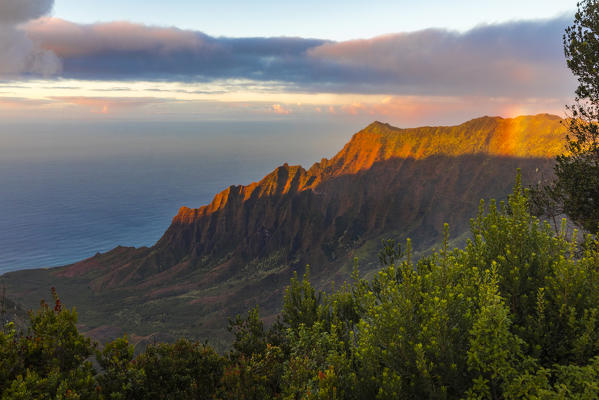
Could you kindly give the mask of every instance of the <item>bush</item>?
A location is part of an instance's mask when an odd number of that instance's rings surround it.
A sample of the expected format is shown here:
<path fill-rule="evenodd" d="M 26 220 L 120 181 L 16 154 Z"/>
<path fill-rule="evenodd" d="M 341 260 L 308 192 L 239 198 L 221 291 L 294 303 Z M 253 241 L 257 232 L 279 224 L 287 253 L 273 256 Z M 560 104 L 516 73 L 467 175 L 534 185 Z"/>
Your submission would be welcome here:
<path fill-rule="evenodd" d="M 149 346 L 136 358 L 126 336 L 105 345 L 102 350 L 77 332 L 75 311 L 64 308 L 54 291 L 54 307 L 44 303 L 38 312 L 30 314 L 30 330 L 21 333 L 10 323 L 0 333 L 0 385 L 2 399 L 45 399 L 64 398 L 93 399 L 401 399 L 427 398 L 434 399 L 598 398 L 599 394 L 599 239 L 588 234 L 582 241 L 575 234 L 566 238 L 565 229 L 556 235 L 549 225 L 530 215 L 528 197 L 518 180 L 506 203 L 481 204 L 477 217 L 472 220 L 471 239 L 463 249 L 449 249 L 447 233 L 439 251 L 414 263 L 408 241 L 405 253 L 392 241 L 386 242 L 380 258 L 383 267 L 370 282 L 360 278 L 355 270 L 352 281 L 331 293 L 319 292 L 309 282 L 309 274 L 291 280 L 283 301 L 281 318 L 270 328 L 264 327 L 257 308 L 229 322 L 235 340 L 228 355 L 220 356 L 209 345 L 186 340 Z M 95 371 L 90 360 L 95 354 L 100 370 Z"/>

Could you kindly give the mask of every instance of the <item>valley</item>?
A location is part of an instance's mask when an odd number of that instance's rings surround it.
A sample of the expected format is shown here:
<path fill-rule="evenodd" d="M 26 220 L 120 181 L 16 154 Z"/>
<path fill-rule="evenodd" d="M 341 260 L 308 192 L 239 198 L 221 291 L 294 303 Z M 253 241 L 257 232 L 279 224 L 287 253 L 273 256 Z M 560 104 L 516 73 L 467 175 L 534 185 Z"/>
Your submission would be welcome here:
<path fill-rule="evenodd" d="M 329 160 L 324 159 L 309 168 L 284 164 L 258 182 L 245 186 L 232 186 L 217 194 L 210 204 L 197 208 L 182 207 L 162 237 L 153 247 L 120 247 L 65 267 L 10 272 L 0 277 L 8 296 L 27 309 L 37 307 L 40 299 L 49 297 L 51 287 L 55 287 L 66 305 L 77 307 L 81 331 L 103 342 L 128 333 L 132 342 L 141 344 L 181 337 L 207 339 L 216 347 L 225 348 L 230 340 L 225 329 L 228 319 L 258 304 L 267 323 L 278 314 L 284 290 L 294 272 L 302 273 L 308 264 L 315 286 L 327 289 L 332 282 L 341 283 L 350 276 L 356 256 L 361 274 L 369 275 L 378 269 L 377 255 L 381 240 L 390 238 L 403 241 L 410 237 L 415 254 L 424 254 L 438 244 L 443 235 L 443 223 L 448 222 L 452 243 L 463 243 L 468 236 L 470 219 L 474 216 L 481 199 L 503 199 L 512 189 L 517 169 L 521 168 L 523 181 L 528 184 L 551 177 L 555 156 L 563 151 L 565 130 L 559 117 L 541 114 L 514 118 L 482 117 L 457 126 L 399 129 L 377 121 L 356 133 L 340 152 Z"/>

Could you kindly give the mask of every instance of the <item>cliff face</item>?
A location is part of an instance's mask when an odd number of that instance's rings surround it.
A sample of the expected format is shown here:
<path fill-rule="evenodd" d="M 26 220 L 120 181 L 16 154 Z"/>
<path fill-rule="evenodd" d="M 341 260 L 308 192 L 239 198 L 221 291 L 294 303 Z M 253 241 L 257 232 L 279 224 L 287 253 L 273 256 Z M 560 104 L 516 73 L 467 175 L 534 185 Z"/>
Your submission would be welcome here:
<path fill-rule="evenodd" d="M 458 126 L 448 127 L 428 127 L 408 129 L 401 129 L 379 122 L 375 122 L 356 134 L 352 138 L 337 155 L 330 160 L 325 159 L 315 164 L 307 171 L 300 166 L 281 166 L 259 182 L 244 186 L 232 186 L 217 195 L 209 205 L 196 209 L 182 207 L 177 216 L 173 220 L 173 224 L 193 224 L 205 217 L 232 206 L 236 208 L 251 199 L 278 196 L 314 189 L 324 182 L 333 178 L 366 170 L 379 163 L 392 159 L 407 159 L 420 160 L 435 156 L 446 156 L 455 157 L 469 155 L 482 155 L 517 158 L 552 158 L 563 151 L 563 128 L 560 118 L 552 115 L 536 115 L 509 119 L 486 117 L 473 120 Z"/>
<path fill-rule="evenodd" d="M 94 329 L 110 320 L 107 309 L 115 309 L 117 300 L 129 311 L 112 323 L 143 334 L 164 330 L 205 335 L 221 327 L 227 317 L 257 302 L 268 312 L 277 312 L 282 290 L 293 270 L 311 263 L 313 275 L 322 282 L 341 277 L 352 257 L 365 252 L 372 242 L 388 236 L 399 238 L 411 237 L 417 249 L 425 249 L 439 240 L 444 222 L 449 222 L 454 238 L 467 231 L 469 218 L 475 215 L 480 198 L 503 198 L 512 188 L 516 168 L 522 168 L 524 182 L 531 182 L 551 174 L 552 158 L 562 152 L 564 129 L 558 116 L 539 115 L 507 119 L 486 117 L 473 120 L 458 126 L 399 129 L 377 121 L 356 134 L 332 160 L 324 159 L 307 170 L 299 166 L 282 165 L 259 182 L 244 186 L 232 186 L 218 194 L 210 204 L 196 209 L 182 207 L 161 239 L 151 248 L 119 248 L 72 265 L 53 270 L 8 274 L 10 292 L 18 299 L 37 297 L 41 282 L 60 287 L 97 315 L 88 324 Z M 176 318 L 163 321 L 145 308 L 149 304 L 172 304 Z M 174 321 L 185 321 L 184 313 L 201 314 L 201 326 L 188 331 Z M 84 295 L 76 290 L 84 285 L 92 290 Z M 37 279 L 38 286 L 23 282 Z M 367 264 L 365 270 L 376 266 Z"/>
<path fill-rule="evenodd" d="M 217 195 L 210 204 L 197 209 L 182 207 L 169 228 L 156 246 L 178 261 L 188 256 L 222 255 L 232 252 L 243 253 L 243 258 L 252 259 L 284 247 L 290 254 L 313 252 L 324 243 L 354 235 L 354 240 L 380 233 L 414 219 L 406 210 L 413 209 L 426 214 L 428 201 L 437 200 L 442 211 L 444 202 L 437 197 L 443 193 L 449 203 L 475 194 L 485 197 L 486 193 L 501 196 L 503 192 L 493 192 L 489 185 L 476 180 L 486 176 L 493 182 L 493 176 L 503 176 L 511 185 L 516 164 L 527 166 L 525 159 L 547 159 L 562 152 L 563 138 L 561 120 L 556 116 L 540 115 L 510 119 L 485 117 L 452 127 L 429 127 L 410 129 L 400 129 L 376 122 L 354 135 L 350 142 L 331 160 L 324 159 L 307 170 L 299 166 L 282 165 L 259 182 L 244 186 L 232 186 Z M 400 204 L 393 204 L 405 197 L 403 190 L 410 190 L 413 196 Z M 497 160 L 498 165 L 484 167 L 484 161 L 490 158 Z M 439 218 L 452 220 L 451 212 Z M 473 184 L 488 191 L 473 190 Z M 468 201 L 478 202 L 479 198 L 474 197 Z M 530 171 L 525 167 L 526 178 Z M 428 187 L 431 193 L 423 194 Z M 430 227 L 435 231 L 440 227 Z"/>

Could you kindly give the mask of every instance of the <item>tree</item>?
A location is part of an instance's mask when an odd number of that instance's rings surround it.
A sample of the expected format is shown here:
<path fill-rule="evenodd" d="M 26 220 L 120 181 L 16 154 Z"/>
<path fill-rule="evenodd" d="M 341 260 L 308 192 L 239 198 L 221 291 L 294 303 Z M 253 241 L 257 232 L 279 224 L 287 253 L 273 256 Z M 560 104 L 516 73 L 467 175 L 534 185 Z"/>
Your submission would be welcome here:
<path fill-rule="evenodd" d="M 575 92 L 575 103 L 567 108 L 570 118 L 565 122 L 568 131 L 566 153 L 557 157 L 554 169 L 556 179 L 549 184 L 535 188 L 532 195 L 533 211 L 538 215 L 553 218 L 560 214 L 565 214 L 575 223 L 588 231 L 599 232 L 599 0 L 585 0 L 577 4 L 578 8 L 573 24 L 567 28 L 563 37 L 564 50 L 567 64 L 578 80 L 578 86 Z"/>
<path fill-rule="evenodd" d="M 95 372 L 88 358 L 92 355 L 95 346 L 90 340 L 79 333 L 76 326 L 77 316 L 75 310 L 69 310 L 63 306 L 53 287 L 52 289 L 53 305 L 42 302 L 39 311 L 29 313 L 29 328 L 26 332 L 19 332 L 10 322 L 0 333 L 0 398 L 5 399 L 99 399 L 98 389 L 94 378 Z"/>
<path fill-rule="evenodd" d="M 144 386 L 144 371 L 136 366 L 134 359 L 134 347 L 130 345 L 127 336 L 124 336 L 106 344 L 102 350 L 96 350 L 96 358 L 104 373 L 97 376 L 98 383 L 101 388 L 101 392 L 105 398 L 113 400 L 141 400 Z"/>
<path fill-rule="evenodd" d="M 308 267 L 301 282 L 297 277 L 297 273 L 295 273 L 290 282 L 290 284 L 286 289 L 283 303 L 282 316 L 284 323 L 295 329 L 301 324 L 311 327 L 318 319 L 319 307 L 321 303 L 321 293 L 317 294 L 315 290 L 311 285 L 309 279 L 309 267 Z"/>
<path fill-rule="evenodd" d="M 201 400 L 214 398 L 224 369 L 224 360 L 208 345 L 179 338 L 175 343 L 161 343 L 147 347 L 145 351 L 135 359 L 136 368 L 143 370 L 143 384 L 137 392 L 144 399 L 196 399 Z"/>
<path fill-rule="evenodd" d="M 314 289 L 307 273 L 301 280 L 294 276 L 286 292 L 281 320 L 266 329 L 256 308 L 230 322 L 235 343 L 227 356 L 221 356 L 205 343 L 186 340 L 150 345 L 137 357 L 126 336 L 104 345 L 102 350 L 77 331 L 75 310 L 66 309 L 53 290 L 54 302 L 30 314 L 29 329 L 21 332 L 12 322 L 0 327 L 0 399 L 108 399 L 241 399 L 326 400 L 341 399 L 599 399 L 599 235 L 586 235 L 584 241 L 565 235 L 564 230 L 556 235 L 549 225 L 529 213 L 529 200 L 518 175 L 514 191 L 505 202 L 483 202 L 471 224 L 471 238 L 462 249 L 449 249 L 447 233 L 440 250 L 414 262 L 409 240 L 404 255 L 395 241 L 386 241 L 381 255 L 382 269 L 370 280 L 360 278 L 356 268 L 352 281 L 328 293 Z M 98 369 L 91 367 L 94 352 Z"/>
<path fill-rule="evenodd" d="M 447 238 L 439 251 L 412 263 L 408 244 L 405 258 L 380 259 L 388 264 L 369 281 L 359 280 L 352 285 L 354 289 L 337 291 L 354 297 L 350 302 L 340 295 L 315 294 L 306 281 L 293 280 L 289 290 L 296 293 L 294 302 L 287 307 L 313 311 L 313 299 L 320 298 L 316 312 L 287 314 L 311 317 L 288 319 L 300 322 L 288 328 L 289 353 L 281 386 L 284 399 L 412 399 L 416 398 L 445 399 L 597 398 L 599 357 L 599 237 L 588 235 L 583 243 L 562 233 L 556 236 L 549 225 L 540 221 L 529 213 L 529 200 L 518 176 L 513 194 L 504 202 L 481 203 L 478 215 L 472 222 L 472 238 L 463 249 L 448 249 Z M 389 255 L 397 245 L 387 241 L 383 253 Z M 343 307 L 332 307 L 332 300 L 343 300 Z M 348 304 L 352 312 L 335 312 L 346 308 Z"/>

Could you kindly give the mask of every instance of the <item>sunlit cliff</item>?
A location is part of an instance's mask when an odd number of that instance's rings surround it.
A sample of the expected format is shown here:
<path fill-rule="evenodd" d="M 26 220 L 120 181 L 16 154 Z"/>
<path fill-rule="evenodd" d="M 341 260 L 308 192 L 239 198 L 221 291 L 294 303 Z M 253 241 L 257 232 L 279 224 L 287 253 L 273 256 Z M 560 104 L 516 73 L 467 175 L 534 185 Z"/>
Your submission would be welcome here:
<path fill-rule="evenodd" d="M 412 239 L 415 251 L 424 251 L 439 243 L 445 222 L 449 223 L 451 238 L 462 237 L 468 233 L 470 219 L 475 213 L 481 199 L 503 198 L 511 191 L 517 168 L 521 169 L 525 185 L 551 176 L 554 156 L 562 152 L 565 130 L 559 117 L 544 114 L 510 119 L 482 117 L 457 126 L 399 129 L 377 121 L 360 131 L 330 160 L 324 159 L 307 169 L 284 164 L 259 181 L 245 186 L 232 186 L 217 194 L 211 203 L 199 208 L 182 207 L 160 240 L 152 247 L 137 248 L 121 247 L 68 266 L 54 269 L 21 271 L 4 275 L 10 295 L 30 307 L 29 300 L 43 297 L 48 287 L 54 286 L 88 317 L 83 323 L 91 334 L 106 337 L 119 335 L 123 330 L 140 335 L 165 332 L 178 336 L 221 337 L 227 317 L 258 303 L 264 316 L 277 314 L 283 289 L 292 273 L 310 264 L 313 278 L 322 284 L 346 279 L 354 257 L 360 257 L 360 271 L 367 272 L 376 268 L 376 253 L 382 238 Z"/>
<path fill-rule="evenodd" d="M 254 196 L 271 196 L 313 189 L 326 179 L 367 169 L 377 162 L 393 159 L 409 158 L 419 160 L 436 155 L 457 156 L 482 154 L 496 156 L 523 158 L 551 158 L 563 152 L 565 130 L 560 117 L 546 114 L 533 116 L 521 116 L 516 118 L 482 117 L 457 126 L 401 129 L 377 121 L 355 134 L 339 153 L 329 160 L 325 159 L 306 170 L 300 166 L 281 166 L 259 182 L 244 186 L 233 186 L 216 195 L 214 199 L 209 205 L 196 209 L 182 207 L 173 222 L 178 223 L 192 223 L 195 219 L 212 213 L 225 207 L 229 201 L 243 202 Z"/>

